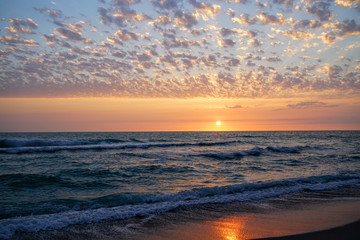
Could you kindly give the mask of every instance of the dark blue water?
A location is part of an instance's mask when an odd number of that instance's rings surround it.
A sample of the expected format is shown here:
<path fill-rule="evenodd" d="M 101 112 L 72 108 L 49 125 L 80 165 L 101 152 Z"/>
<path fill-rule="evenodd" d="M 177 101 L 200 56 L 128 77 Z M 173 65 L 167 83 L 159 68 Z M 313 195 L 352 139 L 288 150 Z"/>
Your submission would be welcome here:
<path fill-rule="evenodd" d="M 360 131 L 317 131 L 315 132 L 188 132 L 122 133 L 0 133 L 0 238 L 9 238 L 17 231 L 36 231 L 50 229 L 59 229 L 73 224 L 94 222 L 160 214 L 181 206 L 195 206 L 207 203 L 225 203 L 237 201 L 252 201 L 305 190 L 314 190 L 335 189 L 344 186 L 360 184 Z"/>

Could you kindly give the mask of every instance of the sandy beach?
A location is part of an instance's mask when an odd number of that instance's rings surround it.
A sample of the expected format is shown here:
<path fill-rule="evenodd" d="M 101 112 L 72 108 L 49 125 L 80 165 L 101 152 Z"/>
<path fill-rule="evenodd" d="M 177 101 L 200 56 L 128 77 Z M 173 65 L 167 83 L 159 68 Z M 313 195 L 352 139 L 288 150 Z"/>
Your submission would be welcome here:
<path fill-rule="evenodd" d="M 330 240 L 334 239 L 354 240 L 359 239 L 360 235 L 360 222 L 358 219 L 358 221 L 338 227 L 321 231 L 312 232 L 308 233 L 286 236 L 279 237 L 263 238 L 261 239 L 266 240 L 270 240 L 274 239 L 283 240 L 295 240 L 316 239 L 324 239 Z"/>
<path fill-rule="evenodd" d="M 360 232 L 360 200 L 358 194 L 358 188 L 343 188 L 341 192 L 336 191 L 306 192 L 291 194 L 285 197 L 269 199 L 255 202 L 236 202 L 225 204 L 206 204 L 202 206 L 181 208 L 151 217 L 137 217 L 120 221 L 111 221 L 98 223 L 74 225 L 59 230 L 43 231 L 36 233 L 23 233 L 14 235 L 14 239 L 106 239 L 123 239 L 138 240 L 142 239 L 157 240 L 199 240 L 203 239 L 214 240 L 268 239 L 358 239 Z"/>
<path fill-rule="evenodd" d="M 146 234 L 147 239 L 155 240 L 206 239 L 212 240 L 229 239 L 262 239 L 267 238 L 274 239 L 283 236 L 281 239 L 358 239 L 360 231 L 359 228 L 360 224 L 358 220 L 360 215 L 360 201 L 347 201 L 345 202 L 332 202 L 303 206 L 296 209 L 290 209 L 273 210 L 257 213 L 236 214 L 223 217 L 213 220 L 176 225 L 171 225 L 162 229 L 155 229 L 150 234 Z M 332 230 L 317 232 L 325 229 L 330 229 Z M 144 235 L 134 239 L 142 239 Z M 344 226 L 339 228 L 338 226 Z"/>

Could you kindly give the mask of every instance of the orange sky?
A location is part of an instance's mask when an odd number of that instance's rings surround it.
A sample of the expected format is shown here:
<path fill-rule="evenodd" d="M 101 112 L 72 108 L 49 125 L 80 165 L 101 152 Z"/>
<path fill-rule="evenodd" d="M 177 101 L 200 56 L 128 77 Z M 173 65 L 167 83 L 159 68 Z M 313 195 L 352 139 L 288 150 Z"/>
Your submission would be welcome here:
<path fill-rule="evenodd" d="M 146 99 L 124 98 L 1 98 L 0 103 L 0 131 L 112 131 L 236 131 L 271 130 L 344 130 L 360 129 L 360 103 L 352 100 L 342 99 L 320 101 L 316 99 L 229 99 L 209 98 L 175 99 L 158 99 L 150 98 Z M 215 125 L 217 120 L 223 123 L 219 126 Z"/>

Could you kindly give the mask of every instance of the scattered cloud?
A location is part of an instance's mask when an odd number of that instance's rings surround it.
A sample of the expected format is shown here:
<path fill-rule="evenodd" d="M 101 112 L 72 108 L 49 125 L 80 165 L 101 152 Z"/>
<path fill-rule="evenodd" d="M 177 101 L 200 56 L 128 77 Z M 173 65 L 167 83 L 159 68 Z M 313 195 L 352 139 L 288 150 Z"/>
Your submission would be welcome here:
<path fill-rule="evenodd" d="M 235 109 L 239 109 L 244 107 L 241 105 L 235 105 L 233 106 L 226 106 L 226 108 Z"/>
<path fill-rule="evenodd" d="M 193 13 L 186 12 L 182 11 L 176 11 L 175 14 L 175 26 L 178 27 L 191 28 L 197 24 L 198 24 L 198 20 L 195 14 Z"/>
<path fill-rule="evenodd" d="M 258 1 L 238 0 L 214 1 L 192 0 L 153 0 L 149 1 L 131 0 L 101 0 L 89 5 L 89 9 L 69 9 L 66 4 L 40 4 L 35 1 L 27 16 L 19 16 L 16 12 L 5 14 L 1 21 L 3 31 L 0 31 L 0 61 L 3 67 L 0 71 L 0 92 L 2 96 L 72 96 L 76 95 L 150 97 L 224 97 L 229 98 L 250 97 L 288 97 L 317 94 L 330 95 L 358 95 L 360 90 L 360 68 L 356 56 L 359 46 L 360 24 L 357 12 L 360 2 L 347 0 L 278 0 Z M 320 102 L 295 103 L 290 107 L 313 106 L 326 106 Z"/>
<path fill-rule="evenodd" d="M 320 67 L 317 71 L 331 77 L 336 76 L 338 76 L 343 70 L 340 66 L 336 65 L 331 65 L 327 64 L 321 68 Z"/>
<path fill-rule="evenodd" d="M 276 15 L 272 15 L 264 12 L 262 11 L 257 17 L 263 24 L 278 25 L 283 25 L 287 23 L 287 20 L 282 13 L 277 13 Z"/>
<path fill-rule="evenodd" d="M 279 34 L 292 38 L 294 40 L 305 40 L 305 41 L 310 39 L 315 38 L 316 35 L 312 33 L 307 31 L 291 30 L 285 30 L 287 31 L 279 30 L 280 29 L 276 30 L 276 33 Z"/>
<path fill-rule="evenodd" d="M 215 16 L 219 14 L 221 10 L 221 6 L 219 5 L 206 3 L 202 2 L 198 2 L 195 0 L 190 0 L 191 5 L 201 14 L 203 15 L 203 19 L 206 20 L 208 19 L 207 16 Z"/>
<path fill-rule="evenodd" d="M 322 108 L 337 107 L 337 105 L 332 105 L 324 102 L 314 101 L 305 101 L 307 102 L 302 102 L 294 104 L 288 104 L 287 107 L 293 109 L 300 109 L 317 108 Z"/>
<path fill-rule="evenodd" d="M 337 4 L 343 7 L 355 8 L 359 6 L 360 2 L 359 0 L 335 0 L 336 4 Z"/>
<path fill-rule="evenodd" d="M 161 9 L 176 9 L 180 6 L 178 5 L 183 1 L 175 0 L 153 0 L 151 1 L 154 6 Z"/>
<path fill-rule="evenodd" d="M 11 34 L 15 36 L 18 36 L 22 34 L 34 34 L 31 29 L 36 29 L 38 28 L 38 24 L 34 22 L 35 21 L 30 18 L 29 18 L 26 20 L 16 19 L 18 18 L 12 19 L 4 19 L 4 18 L 0 20 L 8 22 L 11 24 L 11 27 L 5 27 L 6 30 Z"/>
<path fill-rule="evenodd" d="M 40 45 L 33 40 L 21 39 L 15 37 L 5 36 L 0 36 L 0 43 L 7 45 L 14 46 L 18 45 L 23 45 L 27 47 L 36 47 Z"/>
<path fill-rule="evenodd" d="M 318 17 L 320 20 L 321 21 L 330 21 L 333 15 L 331 10 L 329 10 L 330 4 L 330 3 L 323 1 L 315 1 L 307 8 L 307 12 L 313 15 Z"/>
<path fill-rule="evenodd" d="M 41 13 L 45 13 L 49 16 L 54 20 L 58 19 L 58 18 L 62 17 L 63 14 L 61 10 L 52 9 L 46 8 L 33 8 L 36 10 L 40 12 Z"/>
<path fill-rule="evenodd" d="M 126 30 L 117 30 L 119 31 L 115 32 L 113 37 L 108 37 L 107 40 L 114 43 L 118 43 L 122 44 L 124 41 L 133 40 L 138 40 L 139 34 L 132 32 L 130 32 Z"/>
<path fill-rule="evenodd" d="M 221 47 L 233 47 L 236 43 L 234 40 L 230 39 L 221 39 L 223 40 L 219 40 L 218 43 Z"/>

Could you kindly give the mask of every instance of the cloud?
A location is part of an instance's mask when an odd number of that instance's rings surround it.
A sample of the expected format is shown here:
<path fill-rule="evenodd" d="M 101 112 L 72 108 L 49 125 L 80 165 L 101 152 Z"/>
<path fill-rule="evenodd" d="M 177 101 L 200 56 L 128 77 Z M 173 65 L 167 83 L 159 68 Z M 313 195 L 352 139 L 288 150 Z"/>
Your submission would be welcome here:
<path fill-rule="evenodd" d="M 234 109 L 238 109 L 243 108 L 242 105 L 235 105 L 233 106 L 226 106 L 226 108 Z"/>
<path fill-rule="evenodd" d="M 140 0 L 112 0 L 110 1 L 116 5 L 123 6 L 127 6 L 133 4 L 139 3 L 142 1 Z"/>
<path fill-rule="evenodd" d="M 261 57 L 255 55 L 251 53 L 247 53 L 246 56 L 242 56 L 239 58 L 246 60 L 252 59 L 255 60 L 261 60 Z"/>
<path fill-rule="evenodd" d="M 322 1 L 316 1 L 316 2 L 306 9 L 308 13 L 318 17 L 321 21 L 330 21 L 332 17 L 332 12 L 333 11 L 329 10 L 330 4 L 326 2 Z"/>
<path fill-rule="evenodd" d="M 340 38 L 338 37 L 337 37 L 335 33 L 332 32 L 326 33 L 323 32 L 319 37 L 323 42 L 324 43 L 328 44 L 332 44 L 338 39 Z"/>
<path fill-rule="evenodd" d="M 207 16 L 211 16 L 213 17 L 219 14 L 221 10 L 221 6 L 218 5 L 201 2 L 202 3 L 195 1 L 197 0 L 190 0 L 191 5 L 195 8 L 197 12 L 199 12 L 202 16 L 202 18 L 206 21 L 208 20 Z"/>
<path fill-rule="evenodd" d="M 151 19 L 150 17 L 145 14 L 141 13 L 142 14 L 137 13 L 135 10 L 127 9 L 122 9 L 114 8 L 116 9 L 112 9 L 113 17 L 115 18 L 116 22 L 127 22 L 127 23 L 132 21 L 137 22 L 141 22 L 146 20 Z"/>
<path fill-rule="evenodd" d="M 29 18 L 26 20 L 16 19 L 18 18 L 10 19 L 4 19 L 3 17 L 2 21 L 5 21 L 11 23 L 12 26 L 10 27 L 5 27 L 6 30 L 11 34 L 15 36 L 19 36 L 21 34 L 35 34 L 30 30 L 32 29 L 36 29 L 38 28 L 38 24 L 34 22 L 31 18 Z M 27 27 L 28 28 L 23 28 L 23 27 Z"/>
<path fill-rule="evenodd" d="M 325 66 L 317 70 L 317 71 L 326 75 L 332 77 L 339 75 L 343 70 L 340 66 L 336 65 L 334 65 L 326 64 Z"/>
<path fill-rule="evenodd" d="M 275 31 L 277 32 L 275 33 L 290 37 L 291 38 L 294 40 L 307 40 L 315 38 L 315 34 L 312 33 L 307 31 L 291 30 L 289 30 L 283 31 L 279 29 Z"/>
<path fill-rule="evenodd" d="M 102 7 L 98 7 L 98 10 L 97 10 L 100 15 L 99 18 L 100 16 L 100 22 L 105 25 L 109 25 L 110 24 L 114 21 L 111 15 L 108 14 L 108 10 Z"/>
<path fill-rule="evenodd" d="M 166 56 L 162 56 L 158 58 L 158 61 L 162 63 L 163 64 L 169 64 L 175 67 L 177 67 L 178 63 L 179 62 L 170 55 L 164 55 Z"/>
<path fill-rule="evenodd" d="M 90 52 L 86 51 L 86 49 L 82 48 L 74 47 L 70 49 L 69 49 L 72 53 L 76 53 L 80 55 L 90 55 Z"/>
<path fill-rule="evenodd" d="M 266 13 L 263 11 L 259 14 L 261 15 L 257 15 L 257 17 L 263 24 L 278 25 L 284 25 L 288 22 L 287 21 L 283 14 L 279 13 L 277 13 L 278 16 L 273 15 Z"/>
<path fill-rule="evenodd" d="M 294 0 L 273 0 L 271 1 L 275 4 L 282 4 L 288 6 L 286 7 L 290 7 L 289 8 L 294 6 Z"/>
<path fill-rule="evenodd" d="M 195 25 L 198 24 L 198 20 L 195 14 L 182 11 L 176 11 L 175 14 L 175 26 L 178 27 L 191 28 Z"/>
<path fill-rule="evenodd" d="M 253 39 L 248 40 L 248 45 L 256 47 L 261 47 L 259 46 L 263 45 L 263 42 L 262 42 L 257 39 L 253 38 Z"/>
<path fill-rule="evenodd" d="M 27 47 L 38 47 L 39 45 L 38 43 L 33 40 L 21 39 L 15 37 L 5 36 L 0 36 L 0 43 L 7 45 L 14 46 L 16 46 L 18 44 L 23 45 Z"/>
<path fill-rule="evenodd" d="M 350 36 L 359 35 L 360 33 L 360 25 L 358 24 L 353 20 L 346 20 L 342 23 L 338 22 L 331 25 L 337 31 L 338 31 L 339 36 L 343 37 L 344 36 Z"/>
<path fill-rule="evenodd" d="M 190 40 L 186 38 L 180 39 L 173 37 L 174 38 L 169 38 L 159 42 L 165 49 L 174 48 L 188 48 L 192 46 L 200 46 L 200 43 L 197 41 Z"/>
<path fill-rule="evenodd" d="M 193 68 L 194 61 L 189 59 L 181 59 L 182 63 L 182 67 L 187 68 L 185 69 L 189 69 Z"/>
<path fill-rule="evenodd" d="M 343 7 L 355 8 L 358 7 L 358 6 L 360 2 L 359 0 L 335 0 L 335 3 Z"/>
<path fill-rule="evenodd" d="M 96 32 L 97 31 L 96 27 L 88 23 L 83 21 L 81 21 L 71 24 L 65 24 L 63 25 L 74 31 L 78 33 L 80 33 L 84 31 L 84 26 L 87 26 L 91 28 L 93 32 Z"/>
<path fill-rule="evenodd" d="M 229 2 L 239 3 L 243 4 L 247 4 L 248 2 L 248 0 L 229 0 Z"/>
<path fill-rule="evenodd" d="M 199 63 L 208 67 L 213 67 L 213 68 L 217 67 L 217 59 L 215 55 L 211 54 L 204 56 L 198 59 L 198 63 Z"/>
<path fill-rule="evenodd" d="M 197 59 L 198 57 L 189 53 L 189 54 L 181 52 L 170 52 L 170 54 L 172 57 L 179 58 L 185 58 L 193 60 Z"/>
<path fill-rule="evenodd" d="M 264 60 L 271 62 L 278 62 L 283 61 L 277 56 L 272 56 L 270 57 L 263 57 Z"/>
<path fill-rule="evenodd" d="M 201 29 L 192 29 L 188 32 L 194 36 L 199 36 L 203 34 L 204 32 L 205 34 L 205 30 Z"/>
<path fill-rule="evenodd" d="M 166 25 L 171 23 L 172 22 L 172 18 L 168 16 L 160 16 L 158 17 L 154 20 L 155 22 L 160 24 L 162 25 Z"/>
<path fill-rule="evenodd" d="M 3 30 L 0 35 L 0 55 L 3 66 L 0 72 L 1 95 L 45 95 L 74 96 L 78 95 L 150 97 L 273 97 L 283 97 L 318 94 L 329 95 L 358 95 L 360 90 L 360 80 L 359 65 L 354 54 L 360 46 L 356 38 L 360 33 L 360 25 L 354 9 L 359 1 L 322 0 L 318 1 L 304 0 L 264 0 L 252 1 L 230 0 L 205 1 L 201 0 L 158 0 L 146 1 L 132 0 L 115 1 L 107 0 L 97 3 L 99 8 L 91 9 L 98 16 L 86 15 L 92 11 L 71 10 L 62 4 L 55 5 L 60 9 L 38 8 L 36 14 L 29 10 L 28 16 L 22 20 L 15 18 L 20 15 L 12 15 L 10 19 L 3 20 Z M 207 18 L 212 19 L 211 23 L 206 23 Z M 41 12 L 45 15 L 37 16 Z"/>
<path fill-rule="evenodd" d="M 251 18 L 249 14 L 242 14 L 238 17 L 235 17 L 235 13 L 233 17 L 232 16 L 232 21 L 235 23 L 236 22 L 240 24 L 247 25 L 252 25 L 256 23 L 258 19 L 259 18 L 255 17 Z"/>
<path fill-rule="evenodd" d="M 86 39 L 82 37 L 81 33 L 73 31 L 69 29 L 63 28 L 58 28 L 53 31 L 61 37 L 61 38 L 73 41 L 81 41 L 85 42 L 87 41 Z"/>
<path fill-rule="evenodd" d="M 295 104 L 288 104 L 287 106 L 288 108 L 297 109 L 303 109 L 314 108 L 333 107 L 337 107 L 337 105 L 331 105 L 327 103 L 316 101 L 305 101 L 307 102 L 302 102 Z"/>
<path fill-rule="evenodd" d="M 306 20 L 302 20 L 296 21 L 294 25 L 292 26 L 296 29 L 303 28 L 307 28 L 314 29 L 321 28 L 323 25 L 320 21 L 316 20 L 310 20 L 304 19 Z"/>
<path fill-rule="evenodd" d="M 124 27 L 129 24 L 133 22 L 141 22 L 146 20 L 151 19 L 148 15 L 142 13 L 140 14 L 133 10 L 126 8 L 112 8 L 106 9 L 102 7 L 98 7 L 98 11 L 100 19 L 100 22 L 105 25 L 109 25 L 113 23 L 120 27 Z"/>
<path fill-rule="evenodd" d="M 60 40 L 53 34 L 48 35 L 44 34 L 42 38 L 46 40 L 46 44 L 49 46 L 55 45 L 56 44 L 63 47 L 70 48 L 71 48 L 71 45 L 68 43 L 64 41 Z"/>
<path fill-rule="evenodd" d="M 54 19 L 60 18 L 63 14 L 61 10 L 52 9 L 46 8 L 33 8 L 37 11 L 41 13 L 45 13 L 53 19 L 56 20 Z"/>
<path fill-rule="evenodd" d="M 230 58 L 232 59 L 228 59 L 226 62 L 227 65 L 231 67 L 235 67 L 239 65 L 240 65 L 240 60 L 235 58 Z"/>
<path fill-rule="evenodd" d="M 58 52 L 55 54 L 61 58 L 61 59 L 66 60 L 73 60 L 77 58 L 79 56 L 75 54 L 70 54 L 67 52 Z"/>
<path fill-rule="evenodd" d="M 178 4 L 182 2 L 181 0 L 153 0 L 151 1 L 153 5 L 154 6 L 161 9 L 176 9 L 178 8 Z"/>
<path fill-rule="evenodd" d="M 131 40 L 135 40 L 137 41 L 139 37 L 139 34 L 132 32 L 126 31 L 128 30 L 121 30 L 121 29 L 114 33 L 114 37 L 108 37 L 107 40 L 114 43 L 118 43 L 121 44 L 125 41 Z"/>
<path fill-rule="evenodd" d="M 222 40 L 218 40 L 218 44 L 222 47 L 232 47 L 237 43 L 231 39 L 220 39 Z"/>
<path fill-rule="evenodd" d="M 119 58 L 123 58 L 128 54 L 126 52 L 122 51 L 117 51 L 119 52 L 114 52 L 110 53 L 113 54 L 111 55 L 116 57 Z"/>
<path fill-rule="evenodd" d="M 222 37 L 226 37 L 232 34 L 236 33 L 236 31 L 226 28 L 222 27 L 219 32 Z"/>
<path fill-rule="evenodd" d="M 221 72 L 217 74 L 217 80 L 218 84 L 222 85 L 220 86 L 229 85 L 234 85 L 237 80 L 232 74 L 228 73 L 223 73 Z"/>
<path fill-rule="evenodd" d="M 136 56 L 138 60 L 138 61 L 142 62 L 151 60 L 152 58 L 152 56 L 150 52 L 146 52 L 148 53 L 137 53 Z"/>

